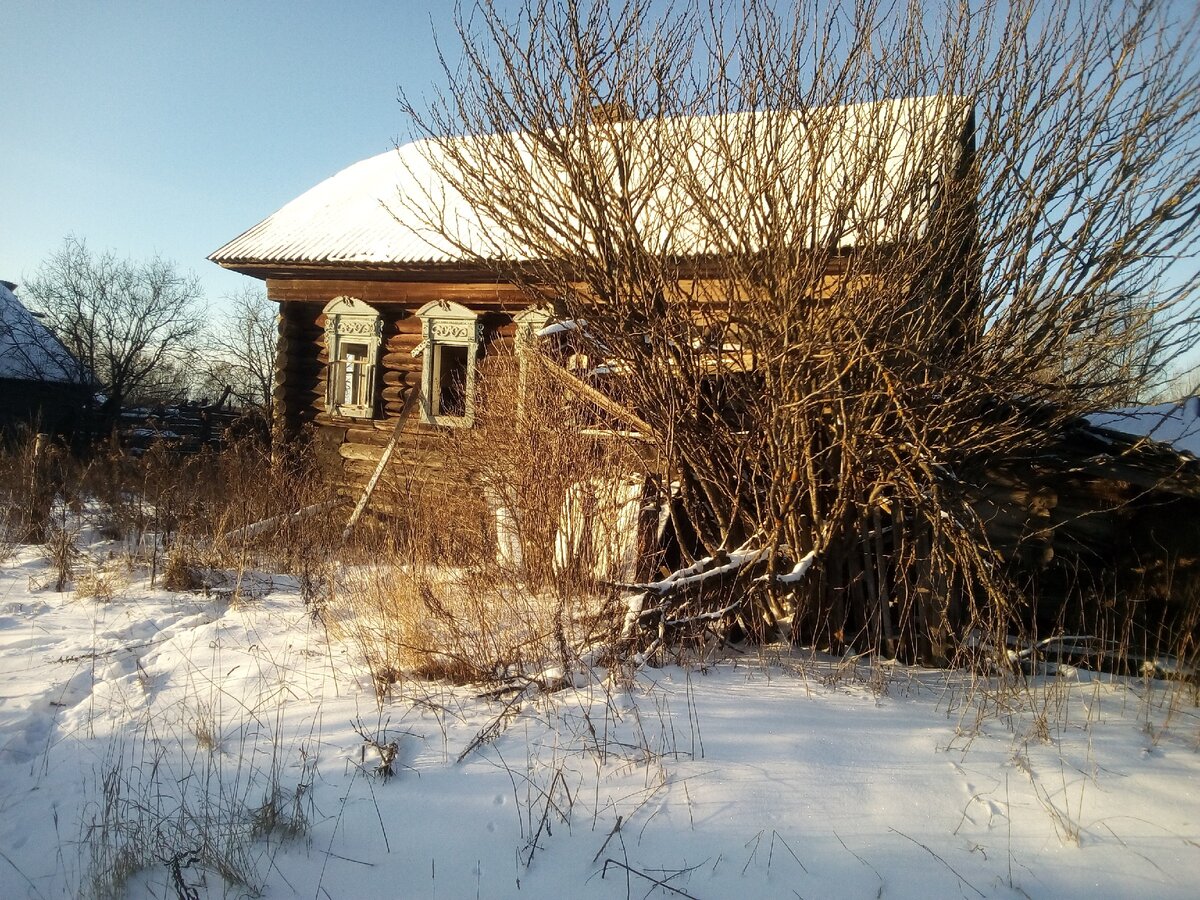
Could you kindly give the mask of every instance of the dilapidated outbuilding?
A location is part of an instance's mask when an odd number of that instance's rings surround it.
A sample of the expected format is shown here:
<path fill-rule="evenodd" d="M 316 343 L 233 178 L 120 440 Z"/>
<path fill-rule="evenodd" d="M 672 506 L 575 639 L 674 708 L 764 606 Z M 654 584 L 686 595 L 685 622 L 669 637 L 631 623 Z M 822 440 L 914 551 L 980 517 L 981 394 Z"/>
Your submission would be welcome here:
<path fill-rule="evenodd" d="M 37 316 L 24 306 L 15 294 L 17 284 L 0 280 L 0 431 L 9 431 L 23 426 L 42 432 L 64 434 L 72 431 L 80 425 L 90 393 L 90 380 L 81 365 Z"/>

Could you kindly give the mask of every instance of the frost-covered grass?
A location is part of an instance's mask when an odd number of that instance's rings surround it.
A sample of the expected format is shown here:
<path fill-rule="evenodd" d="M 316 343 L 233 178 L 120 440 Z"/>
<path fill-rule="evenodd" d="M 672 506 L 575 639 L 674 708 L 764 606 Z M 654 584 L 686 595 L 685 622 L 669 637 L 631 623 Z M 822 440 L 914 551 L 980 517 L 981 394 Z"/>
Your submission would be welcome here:
<path fill-rule="evenodd" d="M 709 667 L 580 672 L 570 688 L 538 697 L 401 678 L 381 700 L 356 644 L 333 637 L 310 614 L 293 579 L 258 574 L 247 592 L 176 593 L 149 586 L 149 570 L 98 542 L 86 548 L 96 574 L 59 594 L 43 548 L 18 544 L 0 568 L 0 896 L 535 897 L 1193 897 L 1200 868 L 1200 711 L 1193 685 L 1074 672 L 1016 682 L 771 651 L 732 657 Z M 389 754 L 393 777 L 379 770 Z"/>

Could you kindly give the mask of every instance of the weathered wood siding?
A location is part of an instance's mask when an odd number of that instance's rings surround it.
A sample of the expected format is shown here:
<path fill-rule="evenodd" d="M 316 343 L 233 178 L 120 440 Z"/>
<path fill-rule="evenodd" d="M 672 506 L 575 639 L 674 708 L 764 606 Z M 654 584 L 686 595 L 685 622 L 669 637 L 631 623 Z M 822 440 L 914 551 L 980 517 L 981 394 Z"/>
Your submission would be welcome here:
<path fill-rule="evenodd" d="M 60 434 L 72 433 L 84 422 L 83 413 L 89 389 L 80 385 L 19 379 L 0 379 L 0 434 L 24 427 L 39 431 Z"/>
<path fill-rule="evenodd" d="M 412 355 L 421 339 L 421 322 L 414 313 L 429 300 L 451 300 L 477 312 L 485 330 L 480 371 L 486 373 L 486 358 L 510 351 L 515 328 L 511 315 L 530 303 L 511 286 L 486 283 L 401 282 L 297 279 L 267 281 L 268 296 L 281 305 L 275 398 L 277 438 L 291 441 L 309 431 L 323 469 L 349 493 L 355 493 L 367 481 L 392 434 L 408 393 L 419 387 L 423 360 Z M 376 386 L 376 419 L 331 416 L 325 408 L 328 355 L 325 344 L 323 307 L 337 296 L 351 296 L 370 304 L 382 317 L 383 337 Z M 427 446 L 435 426 L 423 424 L 415 413 L 406 421 L 393 455 L 393 467 L 401 478 L 413 474 L 424 480 L 436 480 L 443 464 L 439 456 Z"/>

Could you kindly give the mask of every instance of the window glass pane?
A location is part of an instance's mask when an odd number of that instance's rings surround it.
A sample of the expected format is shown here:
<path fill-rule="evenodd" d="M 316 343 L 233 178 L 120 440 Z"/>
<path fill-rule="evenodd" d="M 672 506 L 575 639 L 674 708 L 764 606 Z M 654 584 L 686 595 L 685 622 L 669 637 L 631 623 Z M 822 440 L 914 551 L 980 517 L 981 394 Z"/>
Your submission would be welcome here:
<path fill-rule="evenodd" d="M 342 397 L 341 402 L 347 405 L 359 406 L 367 404 L 366 391 L 368 358 L 368 346 L 360 343 L 343 343 L 340 348 L 343 373 L 343 382 L 341 386 Z"/>
<path fill-rule="evenodd" d="M 465 416 L 467 412 L 466 403 L 466 396 L 468 369 L 468 346 L 437 345 L 437 369 L 435 380 L 435 388 L 437 401 L 435 414 L 450 416 Z"/>

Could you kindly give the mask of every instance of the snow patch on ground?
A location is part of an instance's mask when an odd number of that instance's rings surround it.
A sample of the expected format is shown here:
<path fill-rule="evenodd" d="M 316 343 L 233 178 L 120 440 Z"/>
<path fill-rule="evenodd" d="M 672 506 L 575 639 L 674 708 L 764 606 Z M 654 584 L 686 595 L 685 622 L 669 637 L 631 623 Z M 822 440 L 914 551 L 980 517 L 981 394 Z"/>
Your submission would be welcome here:
<path fill-rule="evenodd" d="M 271 592 L 247 602 L 160 590 L 141 571 L 107 604 L 30 585 L 45 567 L 35 548 L 22 548 L 0 574 L 0 897 L 69 897 L 105 886 L 135 896 L 177 896 L 178 883 L 209 897 L 261 893 L 268 897 L 832 897 L 1192 897 L 1200 861 L 1200 716 L 1192 688 L 1158 680 L 1119 680 L 1078 670 L 1019 691 L 967 676 L 774 653 L 697 670 L 674 667 L 603 677 L 540 699 L 481 698 L 478 691 L 429 682 L 400 684 L 381 706 L 352 649 L 329 638 L 287 579 L 274 579 Z M 379 758 L 364 736 L 381 746 L 397 743 L 392 779 L 374 774 Z M 247 883 L 227 888 L 210 861 L 221 855 Z"/>

